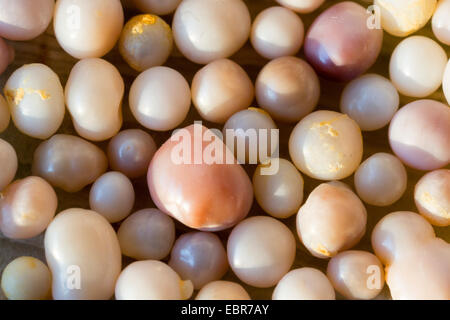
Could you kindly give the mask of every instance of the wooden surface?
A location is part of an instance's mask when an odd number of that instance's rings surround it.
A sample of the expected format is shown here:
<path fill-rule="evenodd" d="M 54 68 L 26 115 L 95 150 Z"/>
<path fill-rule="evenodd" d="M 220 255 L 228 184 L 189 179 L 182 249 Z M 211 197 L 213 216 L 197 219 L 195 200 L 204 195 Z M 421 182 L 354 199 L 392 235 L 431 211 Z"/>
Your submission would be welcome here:
<path fill-rule="evenodd" d="M 16 51 L 16 60 L 0 77 L 0 88 L 2 88 L 12 72 L 24 64 L 33 63 L 42 63 L 47 65 L 59 75 L 64 86 L 70 71 L 76 60 L 62 50 L 55 39 L 52 28 L 50 26 L 46 33 L 31 42 L 11 42 Z M 372 251 L 370 243 L 370 236 L 374 225 L 385 215 L 390 212 L 404 210 L 416 211 L 413 199 L 413 188 L 416 182 L 425 173 L 408 169 L 408 187 L 404 196 L 392 206 L 381 208 L 367 205 L 368 215 L 367 233 L 355 248 Z M 23 255 L 30 255 L 45 260 L 43 249 L 43 235 L 28 240 L 10 241 L 0 234 L 0 271 L 10 260 Z M 20 134 L 11 122 L 9 128 L 0 137 L 10 142 L 17 150 L 19 161 L 19 168 L 16 178 L 22 178 L 30 175 L 33 152 L 41 141 Z M 126 89 L 123 108 L 124 120 L 123 129 L 134 128 L 143 128 L 133 119 L 128 106 L 128 89 L 138 73 L 132 70 L 121 58 L 116 48 L 105 57 L 119 69 L 125 81 Z M 268 61 L 259 56 L 248 43 L 231 58 L 242 66 L 254 81 L 261 67 Z M 321 79 L 322 93 L 318 109 L 338 110 L 340 95 L 345 84 L 332 82 Z M 387 128 L 364 134 L 364 159 L 377 152 L 391 152 L 387 138 Z M 80 193 L 70 194 L 58 189 L 59 205 L 58 211 L 73 207 L 88 208 L 89 186 Z M 385 33 L 383 50 L 376 63 L 369 71 L 388 76 L 388 65 L 391 52 L 401 39 L 390 36 Z M 166 65 L 180 71 L 190 83 L 194 74 L 201 66 L 191 63 L 175 50 Z M 297 235 L 297 255 L 293 268 L 309 266 L 325 270 L 328 261 L 312 257 L 298 240 Z M 136 195 L 135 210 L 154 206 L 149 196 L 145 178 L 134 180 Z M 253 18 L 265 8 L 276 5 L 275 0 L 245 0 Z M 293 126 L 278 123 L 280 130 L 281 157 L 289 158 L 287 144 Z M 270 299 L 273 289 L 257 289 L 244 285 L 253 299 Z M 340 1 L 328 0 L 316 13 L 301 16 L 307 29 L 315 17 L 326 8 Z M 58 133 L 76 134 L 67 111 L 64 122 Z M 305 177 L 305 197 L 321 182 Z M 159 146 L 169 137 L 171 133 L 162 133 L 150 132 Z M 445 228 L 435 228 L 437 235 L 450 242 L 450 227 Z M 201 119 L 192 106 L 188 117 L 182 126 L 190 124 L 195 120 Z M 296 236 L 295 216 L 284 221 Z M 249 215 L 261 215 L 265 214 L 255 202 Z M 446 102 L 441 89 L 430 97 L 433 99 Z M 428 25 L 417 33 L 432 37 L 431 29 Z M 378 299 L 389 298 L 389 290 L 385 287 Z M 401 107 L 413 99 L 401 96 Z M 177 222 L 177 234 L 188 229 Z M 229 230 L 219 233 L 225 244 Z M 126 19 L 138 13 L 127 8 Z M 252 176 L 255 166 L 246 166 L 247 173 Z M 238 281 L 231 271 L 224 278 Z M 353 187 L 353 176 L 343 180 Z M 356 1 L 367 7 L 370 1 Z M 104 149 L 108 142 L 103 142 L 97 144 Z M 450 50 L 449 46 L 444 47 L 450 57 Z M 210 123 L 203 122 L 210 127 L 218 127 Z M 124 265 L 132 260 L 124 258 Z M 169 24 L 172 17 L 165 17 Z M 297 56 L 304 57 L 301 51 Z M 0 297 L 4 298 L 1 292 Z"/>

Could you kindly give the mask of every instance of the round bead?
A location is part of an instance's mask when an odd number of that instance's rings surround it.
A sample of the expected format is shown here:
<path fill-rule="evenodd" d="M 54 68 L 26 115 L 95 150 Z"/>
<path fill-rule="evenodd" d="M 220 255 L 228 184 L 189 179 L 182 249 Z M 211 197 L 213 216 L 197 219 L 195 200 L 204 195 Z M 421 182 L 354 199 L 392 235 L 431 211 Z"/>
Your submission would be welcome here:
<path fill-rule="evenodd" d="M 9 107 L 6 101 L 3 97 L 4 96 L 0 95 L 0 133 L 1 133 L 7 129 L 9 125 L 10 121 L 10 114 Z"/>
<path fill-rule="evenodd" d="M 276 0 L 278 3 L 290 9 L 303 14 L 310 13 L 314 11 L 318 8 L 323 4 L 325 0 Z"/>
<path fill-rule="evenodd" d="M 439 41 L 447 45 L 450 45 L 450 0 L 440 0 L 434 13 L 432 20 L 432 29 L 434 34 Z"/>
<path fill-rule="evenodd" d="M 5 187 L 11 183 L 15 176 L 18 168 L 18 160 L 16 152 L 12 145 L 6 141 L 0 138 L 0 161 L 2 168 L 0 171 L 0 191 L 2 191 Z"/>
<path fill-rule="evenodd" d="M 250 296 L 246 291 L 240 284 L 228 281 L 213 281 L 204 286 L 199 292 L 195 299 L 198 300 L 250 300 Z"/>
<path fill-rule="evenodd" d="M 450 60 L 449 60 L 446 67 L 444 74 L 442 88 L 443 86 L 443 90 L 448 103 L 450 104 Z"/>
<path fill-rule="evenodd" d="M 182 0 L 134 0 L 133 2 L 140 11 L 147 13 L 153 13 L 159 15 L 166 15 L 171 13 L 175 10 Z"/>

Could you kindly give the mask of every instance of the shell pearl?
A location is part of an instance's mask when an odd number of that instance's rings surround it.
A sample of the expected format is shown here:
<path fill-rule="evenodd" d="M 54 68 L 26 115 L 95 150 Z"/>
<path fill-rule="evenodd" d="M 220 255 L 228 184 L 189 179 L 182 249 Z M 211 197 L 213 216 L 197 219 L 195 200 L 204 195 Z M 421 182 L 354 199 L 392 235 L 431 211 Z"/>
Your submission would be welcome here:
<path fill-rule="evenodd" d="M 0 161 L 2 168 L 0 171 L 0 191 L 3 191 L 5 187 L 11 183 L 15 176 L 18 168 L 18 160 L 16 152 L 12 145 L 6 141 L 0 138 Z"/>
<path fill-rule="evenodd" d="M 184 0 L 180 4 L 175 12 L 172 25 L 175 41 L 179 49 L 185 57 L 194 62 L 200 64 L 206 64 L 215 60 L 229 57 L 239 50 L 245 43 L 249 37 L 251 25 L 251 18 L 246 4 L 241 0 Z"/>
<path fill-rule="evenodd" d="M 450 0 L 440 0 L 434 13 L 432 20 L 432 29 L 434 34 L 439 41 L 447 45 L 450 45 Z"/>
<path fill-rule="evenodd" d="M 0 39 L 0 75 L 5 71 L 8 66 L 14 59 L 15 53 L 13 47 L 11 46 L 1 38 Z"/>
<path fill-rule="evenodd" d="M 267 288 L 276 285 L 280 280 L 290 269 L 294 261 L 296 249 L 295 239 L 291 231 L 281 222 L 273 218 L 265 216 L 256 216 L 247 219 L 238 224 L 232 231 L 228 239 L 227 248 L 229 262 L 233 271 L 240 280 L 249 285 L 260 288 Z"/>
<path fill-rule="evenodd" d="M 443 83 L 442 85 L 444 93 L 448 103 L 450 104 L 450 60 L 449 60 L 446 67 L 443 78 Z"/>
<path fill-rule="evenodd" d="M 246 291 L 240 284 L 228 281 L 214 281 L 205 285 L 199 292 L 195 299 L 198 300 L 251 300 L 249 295 Z"/>
<path fill-rule="evenodd" d="M 1 133 L 7 129 L 9 125 L 10 121 L 10 114 L 9 107 L 5 99 L 0 94 L 0 133 Z"/>
<path fill-rule="evenodd" d="M 326 0 L 276 0 L 278 3 L 294 11 L 305 14 L 310 13 L 314 11 L 320 7 L 325 1 Z"/>
<path fill-rule="evenodd" d="M 134 3 L 139 10 L 143 12 L 149 13 L 153 13 L 159 15 L 166 15 L 171 13 L 175 10 L 182 0 L 162 0 L 164 1 L 158 0 L 133 0 Z"/>

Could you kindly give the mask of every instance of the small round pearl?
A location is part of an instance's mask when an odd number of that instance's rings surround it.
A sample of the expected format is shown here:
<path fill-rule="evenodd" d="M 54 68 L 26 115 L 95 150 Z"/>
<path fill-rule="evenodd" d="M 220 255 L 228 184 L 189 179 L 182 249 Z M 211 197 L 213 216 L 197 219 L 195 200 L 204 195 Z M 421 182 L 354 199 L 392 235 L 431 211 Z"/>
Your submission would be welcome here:
<path fill-rule="evenodd" d="M 0 39 L 0 75 L 5 71 L 9 64 L 13 62 L 15 56 L 15 52 L 12 46 L 11 46 L 1 38 Z"/>
<path fill-rule="evenodd" d="M 198 300 L 251 300 L 249 295 L 246 291 L 240 284 L 228 281 L 214 281 L 205 285 L 199 292 L 195 299 Z"/>
<path fill-rule="evenodd" d="M 18 160 L 16 152 L 12 145 L 6 141 L 0 138 L 0 161 L 2 168 L 0 171 L 0 191 L 3 191 L 4 188 L 11 183 L 15 176 L 18 168 Z"/>
<path fill-rule="evenodd" d="M 450 104 L 450 60 L 449 60 L 446 67 L 444 74 L 442 88 L 443 86 L 443 90 L 448 103 Z"/>
<path fill-rule="evenodd" d="M 0 133 L 1 133 L 7 129 L 9 125 L 10 121 L 10 114 L 9 107 L 5 99 L 0 94 Z"/>
<path fill-rule="evenodd" d="M 140 11 L 147 13 L 151 13 L 159 15 L 166 15 L 171 13 L 175 10 L 182 0 L 162 0 L 164 1 L 158 0 L 133 0 L 133 2 Z"/>
<path fill-rule="evenodd" d="M 432 29 L 434 34 L 439 41 L 447 45 L 450 45 L 450 0 L 440 0 L 434 13 L 432 20 Z"/>
<path fill-rule="evenodd" d="M 258 14 L 253 23 L 251 33 L 251 42 L 256 51 L 262 56 L 268 59 L 272 59 L 284 56 L 289 56 L 294 55 L 299 51 L 304 39 L 304 28 L 303 23 L 299 16 L 290 10 L 282 7 L 271 7 Z"/>
<path fill-rule="evenodd" d="M 276 0 L 278 3 L 290 9 L 303 14 L 310 13 L 314 11 L 318 8 L 323 4 L 325 0 Z"/>

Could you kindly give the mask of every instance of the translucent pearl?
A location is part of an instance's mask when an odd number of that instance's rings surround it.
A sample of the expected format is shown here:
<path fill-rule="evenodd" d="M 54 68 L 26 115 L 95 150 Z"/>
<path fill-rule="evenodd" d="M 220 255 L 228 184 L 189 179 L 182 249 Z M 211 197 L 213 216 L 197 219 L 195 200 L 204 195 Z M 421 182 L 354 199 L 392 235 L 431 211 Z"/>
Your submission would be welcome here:
<path fill-rule="evenodd" d="M 341 96 L 340 107 L 341 112 L 346 114 L 358 123 L 359 127 L 364 131 L 371 131 L 380 129 L 388 124 L 398 109 L 400 100 L 397 90 L 389 80 L 377 74 L 367 74 L 351 81 L 345 88 Z"/>
<path fill-rule="evenodd" d="M 9 107 L 5 99 L 0 94 L 0 133 L 1 133 L 7 129 L 9 125 L 10 121 L 10 114 Z"/>
<path fill-rule="evenodd" d="M 255 85 L 257 102 L 263 108 L 269 112 L 274 119 L 286 122 L 294 122 L 298 121 L 311 112 L 317 105 L 320 95 L 320 85 L 319 80 L 315 72 L 310 65 L 303 60 L 295 57 L 282 57 L 271 61 L 263 67 L 258 76 Z"/>
<path fill-rule="evenodd" d="M 189 299 L 193 292 L 192 283 L 188 280 L 183 282 L 176 272 L 166 264 L 162 262 L 154 260 L 147 260 L 134 262 L 127 266 L 120 275 L 117 281 L 115 291 L 115 298 L 118 300 L 180 300 Z"/>
<path fill-rule="evenodd" d="M 254 97 L 254 89 L 253 84 L 246 72 L 236 63 L 228 59 L 221 59 L 210 63 L 198 71 L 195 75 L 192 82 L 192 97 L 194 105 L 202 118 L 208 121 L 219 123 L 225 123 L 233 114 L 250 106 Z"/>
<path fill-rule="evenodd" d="M 392 155 L 387 153 L 376 153 L 364 161 L 359 167 L 354 176 L 355 187 L 358 195 L 366 203 L 377 206 L 387 206 L 392 204 L 399 200 L 405 192 L 407 185 L 407 173 L 405 168 L 399 159 Z"/>
<path fill-rule="evenodd" d="M 175 10 L 182 0 L 134 0 L 134 3 L 139 10 L 146 13 L 153 13 L 159 15 L 166 15 L 171 13 Z"/>
<path fill-rule="evenodd" d="M 432 29 L 434 34 L 439 41 L 447 45 L 450 45 L 450 0 L 440 0 L 434 13 L 432 20 Z"/>
<path fill-rule="evenodd" d="M 360 129 L 355 121 L 346 115 L 332 111 L 323 110 L 314 112 L 307 116 L 298 123 L 292 132 L 289 141 L 289 152 L 293 162 L 300 171 L 315 179 L 326 180 L 338 180 L 350 176 L 358 167 L 361 161 L 363 152 L 363 143 Z"/>
<path fill-rule="evenodd" d="M 198 300 L 251 300 L 250 296 L 244 288 L 240 284 L 228 281 L 214 281 L 205 285 L 199 292 L 195 299 Z"/>
<path fill-rule="evenodd" d="M 52 291 L 54 300 L 106 300 L 111 298 L 114 293 L 114 287 L 121 270 L 121 256 L 119 243 L 113 228 L 104 217 L 93 211 L 81 209 L 68 209 L 58 214 L 47 229 L 44 242 L 46 258 L 53 276 Z"/>
<path fill-rule="evenodd" d="M 274 160 L 278 161 L 278 171 L 274 174 L 266 174 L 261 170 L 267 165 L 258 165 L 253 176 L 253 185 L 256 200 L 263 210 L 275 218 L 287 218 L 298 212 L 303 199 L 303 192 L 304 182 L 302 177 L 298 170 L 290 161 L 280 158 Z"/>
<path fill-rule="evenodd" d="M 423 170 L 434 170 L 445 166 L 450 163 L 450 128 L 450 107 L 434 100 L 417 100 L 403 107 L 396 113 L 391 122 L 389 129 L 389 139 L 390 145 L 395 154 L 407 165 L 416 169 Z"/>
<path fill-rule="evenodd" d="M 191 99 L 191 94 L 188 82 L 178 71 L 167 67 L 153 67 L 143 72 L 136 78 L 131 87 L 129 95 L 129 100 L 130 108 L 134 116 L 140 124 L 149 129 L 157 131 L 167 131 L 175 128 L 183 122 L 187 115 L 190 107 Z"/>
<path fill-rule="evenodd" d="M 224 276 L 228 269 L 227 254 L 223 245 L 218 236 L 212 233 L 202 232 L 190 232 L 182 235 L 177 239 L 172 250 L 169 264 L 182 278 L 191 280 L 195 289 L 199 289 L 211 281 L 218 280 Z"/>
<path fill-rule="evenodd" d="M 62 134 L 58 134 L 40 144 L 35 151 L 33 161 L 32 171 L 34 175 L 41 176 L 54 186 L 62 189 L 68 192 L 77 192 L 86 186 L 92 183 L 101 175 L 106 171 L 108 165 L 106 156 L 102 150 L 96 146 L 78 137 Z"/>
<path fill-rule="evenodd" d="M 119 42 L 119 49 L 120 53 L 126 62 L 134 69 L 138 71 L 142 71 L 152 67 L 164 64 L 168 58 L 173 48 L 173 38 L 170 26 L 162 19 L 156 15 L 146 14 L 136 16 L 130 19 L 126 24 L 122 32 Z"/>
<path fill-rule="evenodd" d="M 371 253 L 364 251 L 349 250 L 338 254 L 329 261 L 327 269 L 327 275 L 336 290 L 341 294 L 348 299 L 356 299 L 367 300 L 375 298 L 381 291 L 384 285 L 384 270 L 383 266 L 377 257 Z"/>
<path fill-rule="evenodd" d="M 64 118 L 65 110 L 63 87 L 60 82 L 58 75 L 45 65 L 36 63 L 22 66 L 13 73 L 8 80 L 4 88 L 5 96 L 11 112 L 12 119 L 17 128 L 23 133 L 32 137 L 42 139 L 46 139 L 53 135 L 59 128 Z"/>
<path fill-rule="evenodd" d="M 100 141 L 108 139 L 115 135 L 120 129 L 122 125 L 122 101 L 124 93 L 124 82 L 118 70 L 110 63 L 105 60 L 96 58 L 80 60 L 71 70 L 65 89 L 65 96 L 68 109 L 71 114 L 74 126 L 78 134 L 85 139 L 96 141 Z"/>
<path fill-rule="evenodd" d="M 51 186 L 43 179 L 39 177 L 28 176 L 28 177 L 14 182 L 7 187 L 2 193 L 0 204 L 0 231 L 7 237 L 13 239 L 25 239 L 35 237 L 44 231 L 50 223 L 55 215 L 57 207 L 57 195 Z"/>
<path fill-rule="evenodd" d="M 276 285 L 280 280 L 290 269 L 294 261 L 296 249 L 295 239 L 292 233 L 284 224 L 273 218 L 265 216 L 255 216 L 247 219 L 238 224 L 232 231 L 228 239 L 227 249 L 229 262 L 233 271 L 240 280 L 249 285 L 260 288 L 267 288 Z"/>
<path fill-rule="evenodd" d="M 124 18 L 124 14 L 120 0 L 83 0 L 79 1 L 69 0 L 58 0 L 56 4 L 53 24 L 56 38 L 61 47 L 69 54 L 77 59 L 94 58 L 98 58 L 103 56 L 113 48 L 118 40 L 123 26 Z"/>
<path fill-rule="evenodd" d="M 91 188 L 89 196 L 89 202 L 91 209 L 102 215 L 111 223 L 120 221 L 126 218 L 131 212 L 133 208 L 135 199 L 135 195 L 133 186 L 130 180 L 124 175 L 122 173 L 113 171 L 104 174 L 97 179 Z"/>
<path fill-rule="evenodd" d="M 416 97 L 425 97 L 436 91 L 440 86 L 442 82 L 444 72 L 448 59 L 445 51 L 438 43 L 431 39 L 423 36 L 412 36 L 400 42 L 394 50 L 392 54 L 389 67 L 390 75 L 392 82 L 399 92 L 407 96 Z"/>
<path fill-rule="evenodd" d="M 55 4 L 54 0 L 13 0 L 0 0 L 0 36 L 12 40 L 19 41 L 30 40 L 37 37 L 45 31 L 49 25 L 52 18 Z"/>
<path fill-rule="evenodd" d="M 448 103 L 450 104 L 450 59 L 446 67 L 443 78 L 443 83 L 442 85 L 444 93 Z"/>
<path fill-rule="evenodd" d="M 278 3 L 290 9 L 300 13 L 304 13 L 304 14 L 313 12 L 323 4 L 325 0 L 276 0 Z"/>
<path fill-rule="evenodd" d="M 132 214 L 125 220 L 121 224 L 117 233 L 121 248 L 123 254 L 138 260 L 160 260 L 166 257 L 171 251 L 175 238 L 175 226 L 173 221 L 170 217 L 159 210 L 151 208 L 138 211 Z"/>
<path fill-rule="evenodd" d="M 1 38 L 0 39 L 0 75 L 5 71 L 8 66 L 14 59 L 15 53 L 13 47 L 11 46 L 7 43 Z"/>
<path fill-rule="evenodd" d="M 251 33 L 251 42 L 256 51 L 262 56 L 268 59 L 272 59 L 284 56 L 289 56 L 294 55 L 299 51 L 304 39 L 304 28 L 303 23 L 299 16 L 290 10 L 282 7 L 271 7 L 260 12 L 253 22 Z"/>
<path fill-rule="evenodd" d="M 327 258 L 335 256 L 337 253 L 348 249 L 357 244 L 366 231 L 367 213 L 363 204 L 353 192 L 347 188 L 330 184 L 324 183 L 315 188 L 310 194 L 303 206 L 300 209 L 297 216 L 297 231 L 300 239 L 305 246 L 312 255 L 319 258 Z"/>
<path fill-rule="evenodd" d="M 108 158 L 110 166 L 113 170 L 121 172 L 130 178 L 136 178 L 145 175 L 148 169 L 149 164 L 153 156 L 156 151 L 157 147 L 152 137 L 144 131 L 139 129 L 129 129 L 120 132 L 109 141 L 108 148 Z"/>
<path fill-rule="evenodd" d="M 424 175 L 418 182 L 415 187 L 414 196 L 415 203 L 420 213 L 432 224 L 438 226 L 450 226 L 450 170 L 446 169 L 441 169 L 430 172 Z"/>
<path fill-rule="evenodd" d="M 195 63 L 206 64 L 215 60 L 229 57 L 239 50 L 245 43 L 248 39 L 250 33 L 251 23 L 250 15 L 246 4 L 241 0 L 183 0 L 175 12 L 172 25 L 175 41 L 177 46 L 184 56 Z"/>
<path fill-rule="evenodd" d="M 319 270 L 312 268 L 299 268 L 291 271 L 284 276 L 276 286 L 272 296 L 272 300 L 335 300 L 335 293 L 333 287 L 327 277 Z"/>
<path fill-rule="evenodd" d="M 11 183 L 15 176 L 17 171 L 18 165 L 18 160 L 16 152 L 12 145 L 6 141 L 0 138 L 0 161 L 2 168 L 0 171 L 0 191 L 3 191 L 4 188 Z"/>
<path fill-rule="evenodd" d="M 10 300 L 45 300 L 51 297 L 50 289 L 51 287 L 51 275 L 47 266 L 42 262 L 34 257 L 22 256 L 11 261 L 5 268 L 2 273 L 1 284 L 2 289 L 6 297 Z"/>

